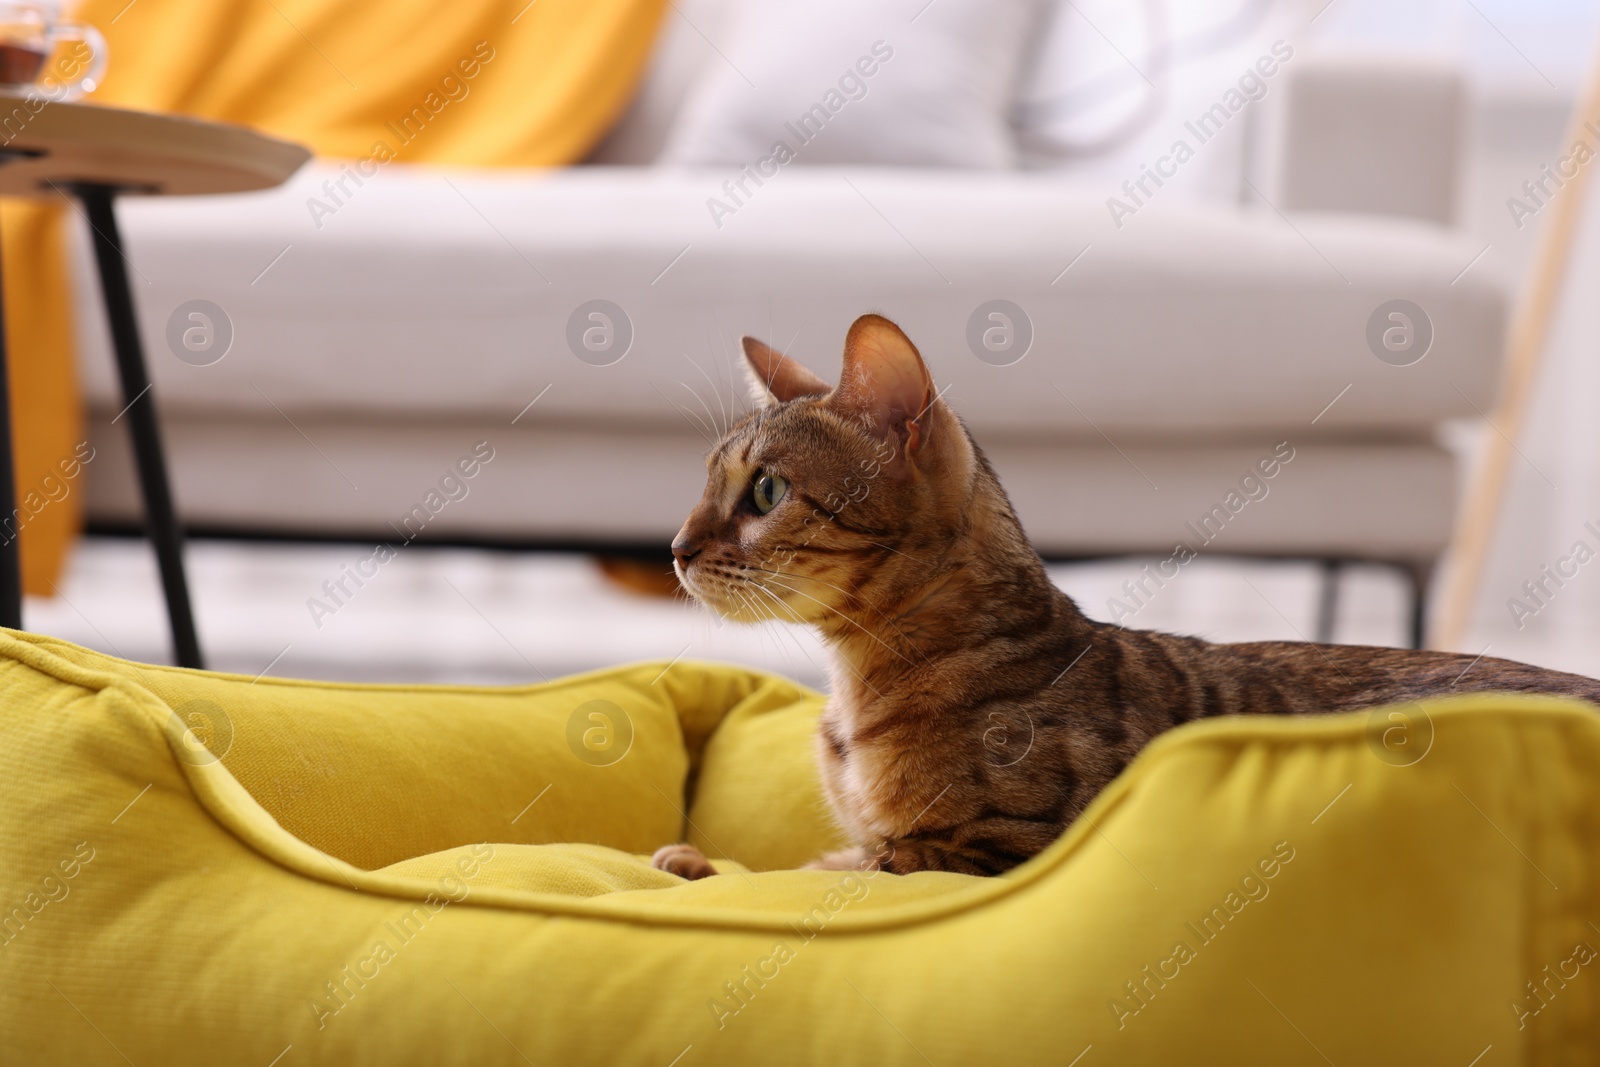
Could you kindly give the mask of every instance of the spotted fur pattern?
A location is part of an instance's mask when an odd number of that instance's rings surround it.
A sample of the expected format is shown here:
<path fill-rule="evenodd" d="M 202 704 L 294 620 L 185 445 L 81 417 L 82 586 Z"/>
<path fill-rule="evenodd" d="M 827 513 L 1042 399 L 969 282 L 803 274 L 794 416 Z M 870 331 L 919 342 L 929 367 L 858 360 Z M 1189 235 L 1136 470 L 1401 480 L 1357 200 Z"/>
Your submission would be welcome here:
<path fill-rule="evenodd" d="M 1435 694 L 1490 690 L 1566 694 L 1600 702 L 1600 682 L 1497 659 L 1428 652 L 1291 642 L 1211 643 L 1197 638 L 1130 630 L 1090 620 L 1051 582 L 984 454 L 940 397 L 915 347 L 892 322 L 866 315 L 850 330 L 838 388 L 752 338 L 744 344 L 763 405 L 732 428 L 708 456 L 708 486 L 673 545 L 679 579 L 693 596 L 735 621 L 784 620 L 818 627 L 832 654 L 832 695 L 820 722 L 817 753 L 825 795 L 856 848 L 821 858 L 811 866 L 997 875 L 1045 849 L 1154 736 L 1186 721 L 1223 715 L 1327 713 L 1395 703 Z M 686 844 L 658 852 L 655 865 L 692 878 L 714 873 L 702 855 Z M 752 483 L 764 473 L 788 480 L 779 504 L 763 515 L 752 499 Z"/>

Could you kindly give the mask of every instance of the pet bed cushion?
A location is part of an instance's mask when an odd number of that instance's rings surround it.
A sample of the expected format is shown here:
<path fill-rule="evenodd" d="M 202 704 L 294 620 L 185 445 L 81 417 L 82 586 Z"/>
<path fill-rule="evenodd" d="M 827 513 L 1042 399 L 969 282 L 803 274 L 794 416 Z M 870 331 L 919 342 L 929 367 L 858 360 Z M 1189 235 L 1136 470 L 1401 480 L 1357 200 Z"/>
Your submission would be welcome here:
<path fill-rule="evenodd" d="M 1472 696 L 1380 713 L 1299 720 L 1206 720 L 1160 737 L 1048 852 L 1001 879 L 780 870 L 834 843 L 810 764 L 818 696 L 776 677 L 697 663 L 636 665 L 518 689 L 410 688 L 278 681 L 131 664 L 44 637 L 0 630 L 0 1061 L 23 1063 L 627 1064 L 1083 1062 L 1466 1063 L 1492 1045 L 1495 1064 L 1573 1062 L 1600 1044 L 1600 980 L 1590 973 L 1600 939 L 1600 727 L 1588 706 L 1534 697 Z M 688 883 L 648 868 L 647 852 L 684 836 L 723 857 L 724 876 Z"/>

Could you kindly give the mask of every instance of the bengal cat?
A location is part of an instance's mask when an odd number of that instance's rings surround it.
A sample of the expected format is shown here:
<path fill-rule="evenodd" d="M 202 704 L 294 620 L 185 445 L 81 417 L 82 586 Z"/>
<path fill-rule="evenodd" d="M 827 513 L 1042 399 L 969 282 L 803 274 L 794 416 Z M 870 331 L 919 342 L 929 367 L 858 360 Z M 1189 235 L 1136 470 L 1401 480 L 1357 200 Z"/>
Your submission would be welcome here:
<path fill-rule="evenodd" d="M 760 406 L 729 431 L 708 456 L 708 486 L 672 545 L 677 576 L 692 596 L 739 622 L 778 619 L 817 626 L 830 650 L 832 693 L 820 722 L 817 752 L 825 794 L 855 848 L 816 859 L 811 867 L 998 874 L 1044 850 L 1153 736 L 1195 718 L 1240 714 L 1300 714 L 1360 709 L 1448 692 L 1495 690 L 1565 694 L 1600 702 L 1600 682 L 1503 660 L 1442 653 L 1290 642 L 1224 644 L 1094 622 L 1053 584 L 982 451 L 938 393 L 918 350 L 896 325 L 869 314 L 849 329 L 838 388 L 751 337 L 742 342 Z M 691 879 L 716 873 L 694 847 L 679 843 L 657 851 L 654 866 Z M 1032 740 L 1025 756 L 997 758 L 996 729 Z"/>

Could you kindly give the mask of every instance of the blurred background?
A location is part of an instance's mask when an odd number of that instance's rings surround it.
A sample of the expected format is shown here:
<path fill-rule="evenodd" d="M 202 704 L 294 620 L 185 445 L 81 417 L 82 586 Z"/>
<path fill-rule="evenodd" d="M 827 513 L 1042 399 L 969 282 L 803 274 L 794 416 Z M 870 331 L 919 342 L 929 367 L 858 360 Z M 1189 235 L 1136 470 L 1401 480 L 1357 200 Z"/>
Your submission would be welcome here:
<path fill-rule="evenodd" d="M 790 626 L 728 626 L 672 594 L 666 545 L 700 492 L 706 444 L 746 407 L 736 340 L 754 333 L 833 379 L 848 322 L 871 309 L 900 321 L 993 461 L 1057 580 L 1091 617 L 1230 640 L 1276 638 L 1409 645 L 1448 565 L 1456 522 L 1496 423 L 1508 335 L 1552 209 L 1588 160 L 1565 131 L 1596 61 L 1600 10 L 1576 0 L 873 0 L 708 0 L 423 4 L 118 1 L 76 8 L 108 37 L 109 70 L 88 101 L 222 118 L 311 146 L 317 158 L 279 189 L 243 195 L 126 199 L 118 206 L 175 489 L 206 666 L 240 673 L 391 681 L 524 681 L 643 658 L 732 659 L 824 685 L 824 656 L 814 636 Z M 25 626 L 137 660 L 171 660 L 161 587 L 148 543 L 84 218 L 60 203 L 22 260 L 7 216 L 9 311 L 14 351 L 55 352 L 16 383 L 20 441 L 19 493 L 39 479 L 27 462 L 86 443 L 94 458 L 24 531 Z M 1460 649 L 1600 675 L 1600 567 L 1558 563 L 1599 549 L 1600 225 L 1582 211 L 1480 581 L 1451 642 Z"/>

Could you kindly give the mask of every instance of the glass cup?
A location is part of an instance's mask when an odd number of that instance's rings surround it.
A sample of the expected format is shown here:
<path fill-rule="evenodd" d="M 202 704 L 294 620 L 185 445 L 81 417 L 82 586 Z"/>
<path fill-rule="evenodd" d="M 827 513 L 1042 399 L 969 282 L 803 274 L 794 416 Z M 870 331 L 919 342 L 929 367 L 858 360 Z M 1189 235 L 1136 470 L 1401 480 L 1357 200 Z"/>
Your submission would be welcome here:
<path fill-rule="evenodd" d="M 108 58 L 105 40 L 95 27 L 62 19 L 60 0 L 0 0 L 0 92 L 56 101 L 74 100 L 95 89 L 103 77 Z"/>

